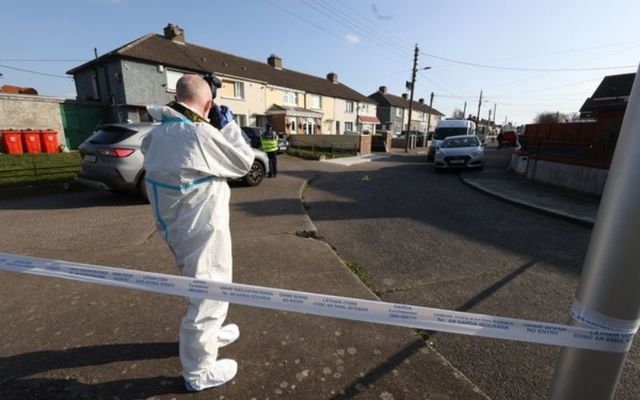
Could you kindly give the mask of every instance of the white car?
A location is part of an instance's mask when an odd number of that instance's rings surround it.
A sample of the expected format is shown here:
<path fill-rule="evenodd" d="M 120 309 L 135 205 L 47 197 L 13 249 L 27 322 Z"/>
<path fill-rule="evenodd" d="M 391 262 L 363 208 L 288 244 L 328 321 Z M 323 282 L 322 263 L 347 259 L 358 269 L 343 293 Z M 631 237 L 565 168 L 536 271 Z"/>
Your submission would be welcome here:
<path fill-rule="evenodd" d="M 468 120 L 448 119 L 438 121 L 428 150 L 427 157 L 428 161 L 433 161 L 435 157 L 435 154 L 442 141 L 449 136 L 468 135 L 476 135 L 476 126 L 475 122 Z"/>
<path fill-rule="evenodd" d="M 447 169 L 472 169 L 483 170 L 483 165 L 484 148 L 477 136 L 461 135 L 459 136 L 451 136 L 444 139 L 440 144 L 435 154 L 434 167 L 436 171 Z"/>

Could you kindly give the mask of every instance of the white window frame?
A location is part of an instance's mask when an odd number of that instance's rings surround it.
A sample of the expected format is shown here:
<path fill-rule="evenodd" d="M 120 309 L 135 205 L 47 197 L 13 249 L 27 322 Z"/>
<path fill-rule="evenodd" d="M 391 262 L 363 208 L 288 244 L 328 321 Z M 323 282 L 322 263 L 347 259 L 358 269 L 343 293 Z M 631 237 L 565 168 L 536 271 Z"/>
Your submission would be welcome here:
<path fill-rule="evenodd" d="M 344 122 L 344 131 L 347 132 L 347 131 L 351 132 L 355 131 L 353 129 L 353 122 Z"/>
<path fill-rule="evenodd" d="M 346 101 L 345 104 L 345 112 L 349 113 L 353 113 L 354 111 L 354 102 L 352 101 Z"/>
<path fill-rule="evenodd" d="M 363 113 L 368 113 L 369 109 L 368 108 L 369 105 L 366 103 L 362 103 L 362 109 Z"/>
<path fill-rule="evenodd" d="M 401 108 L 396 108 L 396 117 L 402 117 L 403 115 L 403 109 Z"/>
<path fill-rule="evenodd" d="M 245 126 L 247 123 L 247 116 L 243 114 L 234 114 L 233 117 L 238 126 Z"/>
<path fill-rule="evenodd" d="M 234 98 L 237 99 L 245 99 L 244 82 L 236 81 L 235 81 L 233 82 L 234 88 Z"/>
<path fill-rule="evenodd" d="M 311 95 L 311 108 L 314 109 L 322 109 L 322 96 L 318 95 Z M 317 99 L 317 104 L 315 104 L 316 102 Z"/>
<path fill-rule="evenodd" d="M 181 71 L 165 68 L 165 69 L 166 90 L 169 92 L 174 93 L 176 92 L 176 88 L 177 82 L 181 77 L 185 75 L 185 73 Z"/>
<path fill-rule="evenodd" d="M 288 105 L 297 106 L 298 104 L 298 93 L 293 91 L 284 91 L 283 94 L 283 104 Z"/>

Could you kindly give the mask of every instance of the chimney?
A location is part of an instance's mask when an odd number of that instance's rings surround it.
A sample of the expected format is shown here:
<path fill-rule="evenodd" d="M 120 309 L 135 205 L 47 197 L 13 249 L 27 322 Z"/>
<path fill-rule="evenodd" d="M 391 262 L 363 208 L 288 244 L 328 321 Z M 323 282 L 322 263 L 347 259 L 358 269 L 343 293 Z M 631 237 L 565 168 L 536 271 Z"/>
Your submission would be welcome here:
<path fill-rule="evenodd" d="M 403 93 L 402 96 L 403 99 L 408 100 L 408 95 L 407 93 Z"/>
<path fill-rule="evenodd" d="M 380 86 L 379 88 L 379 92 L 382 94 L 386 95 L 387 93 L 387 87 L 385 86 Z"/>
<path fill-rule="evenodd" d="M 336 73 L 332 72 L 326 75 L 327 79 L 333 83 L 338 83 L 338 77 Z"/>
<path fill-rule="evenodd" d="M 184 30 L 178 26 L 170 23 L 164 28 L 164 37 L 175 42 L 185 44 L 185 39 Z"/>
<path fill-rule="evenodd" d="M 424 104 L 424 98 L 421 98 L 417 101 L 421 104 Z"/>
<path fill-rule="evenodd" d="M 274 68 L 280 70 L 282 69 L 282 59 L 276 55 L 275 54 L 271 54 L 268 59 L 268 64 L 272 66 Z"/>

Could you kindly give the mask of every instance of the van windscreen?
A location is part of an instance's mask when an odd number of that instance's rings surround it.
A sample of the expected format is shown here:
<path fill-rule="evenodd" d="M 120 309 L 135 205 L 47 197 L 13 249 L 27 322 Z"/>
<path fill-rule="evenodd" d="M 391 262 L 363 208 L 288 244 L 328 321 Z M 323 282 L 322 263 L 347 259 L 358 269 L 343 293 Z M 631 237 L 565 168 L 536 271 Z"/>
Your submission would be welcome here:
<path fill-rule="evenodd" d="M 450 136 L 467 135 L 469 130 L 465 127 L 442 127 L 440 128 L 436 128 L 433 138 L 436 140 L 442 140 Z"/>

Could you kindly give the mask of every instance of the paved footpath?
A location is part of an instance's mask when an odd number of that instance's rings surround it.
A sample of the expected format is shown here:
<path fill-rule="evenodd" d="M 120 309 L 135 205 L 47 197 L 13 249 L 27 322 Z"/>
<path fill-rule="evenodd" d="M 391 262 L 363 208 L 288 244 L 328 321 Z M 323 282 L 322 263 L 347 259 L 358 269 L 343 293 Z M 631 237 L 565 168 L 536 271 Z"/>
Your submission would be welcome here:
<path fill-rule="evenodd" d="M 177 339 L 178 324 L 186 306 L 183 298 L 12 273 L 0 273 L 0 399 L 281 399 L 483 399 L 485 395 L 410 329 L 334 319 L 232 305 L 228 319 L 241 325 L 241 337 L 238 343 L 222 349 L 221 356 L 235 358 L 241 366 L 237 378 L 226 386 L 197 394 L 185 392 L 180 374 Z M 236 282 L 370 299 L 377 299 L 324 242 L 310 238 L 304 233 L 315 229 L 299 199 L 306 181 L 320 173 L 344 167 L 323 163 L 303 161 L 285 156 L 280 158 L 281 174 L 275 179 L 267 179 L 256 189 L 232 185 L 232 225 Z M 0 199 L 0 250 L 8 252 L 173 274 L 177 273 L 172 257 L 155 231 L 149 207 L 129 197 L 98 191 L 82 191 Z"/>

